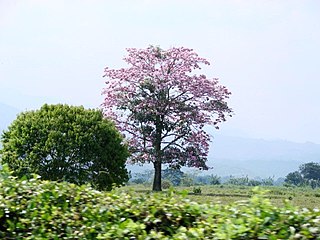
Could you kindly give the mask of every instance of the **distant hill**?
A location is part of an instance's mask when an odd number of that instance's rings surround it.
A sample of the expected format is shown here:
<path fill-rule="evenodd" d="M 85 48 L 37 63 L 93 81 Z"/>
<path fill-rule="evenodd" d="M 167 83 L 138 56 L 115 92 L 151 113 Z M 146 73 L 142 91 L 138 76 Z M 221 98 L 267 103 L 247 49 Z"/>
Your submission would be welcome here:
<path fill-rule="evenodd" d="M 241 176 L 246 175 L 253 177 L 257 176 L 264 177 L 274 176 L 277 177 L 285 176 L 290 172 L 297 170 L 299 165 L 308 162 L 320 162 L 320 144 L 308 143 L 298 143 L 281 140 L 268 141 L 270 140 L 245 138 L 219 135 L 216 135 L 214 140 L 213 140 L 208 158 L 208 165 L 212 166 L 213 168 L 212 172 L 222 176 L 229 175 Z"/>
<path fill-rule="evenodd" d="M 212 169 L 201 172 L 204 174 L 216 174 L 219 176 L 230 176 L 230 175 L 238 177 L 243 176 L 247 176 L 251 178 L 260 177 L 264 178 L 269 177 L 274 177 L 276 179 L 280 177 L 284 177 L 290 172 L 298 170 L 299 165 L 308 162 L 320 162 L 320 144 L 308 143 L 298 143 L 281 140 L 270 141 L 261 139 L 245 138 L 221 135 L 222 134 L 216 134 L 214 139 L 210 146 L 210 150 L 207 163 Z M 134 165 L 128 165 L 128 169 L 132 171 L 132 173 L 153 169 L 151 164 L 142 166 Z M 184 168 L 183 171 L 193 170 L 191 168 Z"/>

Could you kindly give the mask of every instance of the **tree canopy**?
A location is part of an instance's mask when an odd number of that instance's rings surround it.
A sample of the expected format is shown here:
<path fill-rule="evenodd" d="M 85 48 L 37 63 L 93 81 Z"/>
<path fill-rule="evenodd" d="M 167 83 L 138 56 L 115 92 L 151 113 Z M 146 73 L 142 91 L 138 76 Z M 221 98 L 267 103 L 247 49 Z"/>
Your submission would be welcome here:
<path fill-rule="evenodd" d="M 105 99 L 103 103 L 105 116 L 113 119 L 119 129 L 127 134 L 132 156 L 129 160 L 133 163 L 145 163 L 149 162 L 153 163 L 155 170 L 153 189 L 157 191 L 161 190 L 161 164 L 167 164 L 174 169 L 183 166 L 205 169 L 209 168 L 206 164 L 209 147 L 210 136 L 203 129 L 205 125 L 211 124 L 218 128 L 218 124 L 226 120 L 226 116 L 231 115 L 231 111 L 226 102 L 230 94 L 227 88 L 220 85 L 217 78 L 208 78 L 203 74 L 196 74 L 201 64 L 210 65 L 207 60 L 198 56 L 192 49 L 182 47 L 178 48 L 174 47 L 164 51 L 158 47 L 151 46 L 146 49 L 137 49 L 133 48 L 127 49 L 129 55 L 123 59 L 129 64 L 128 68 L 115 69 L 105 68 L 106 86 L 103 92 Z"/>
<path fill-rule="evenodd" d="M 320 187 L 320 163 L 310 162 L 306 163 L 299 166 L 299 171 L 292 172 L 287 175 L 284 182 L 297 186 L 309 185 L 313 188 L 318 187 Z"/>
<path fill-rule="evenodd" d="M 66 181 L 79 184 L 90 183 L 100 189 L 110 189 L 113 184 L 120 184 L 128 180 L 128 175 L 125 165 L 128 154 L 127 146 L 123 142 L 123 138 L 114 125 L 112 121 L 105 119 L 101 111 L 81 107 L 64 105 L 60 104 L 56 105 L 49 105 L 45 104 L 41 109 L 33 111 L 27 111 L 19 114 L 9 127 L 2 135 L 1 139 L 3 147 L 1 150 L 1 159 L 2 163 L 7 163 L 16 176 L 28 176 L 34 173 L 39 174 L 44 179 L 49 180 Z"/>
<path fill-rule="evenodd" d="M 286 176 L 285 181 L 286 183 L 291 184 L 297 186 L 302 185 L 305 181 L 305 179 L 303 177 L 300 172 L 296 171 L 290 173 Z"/>
<path fill-rule="evenodd" d="M 304 178 L 309 180 L 313 179 L 314 180 L 319 180 L 320 182 L 320 163 L 310 162 L 311 163 L 306 163 L 301 165 L 299 168 L 299 169 L 301 173 Z"/>

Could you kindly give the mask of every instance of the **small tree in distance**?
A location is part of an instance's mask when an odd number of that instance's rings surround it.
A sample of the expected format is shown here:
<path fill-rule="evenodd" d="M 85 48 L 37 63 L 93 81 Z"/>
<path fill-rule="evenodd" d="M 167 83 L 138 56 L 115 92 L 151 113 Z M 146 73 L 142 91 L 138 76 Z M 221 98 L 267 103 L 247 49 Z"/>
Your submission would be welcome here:
<path fill-rule="evenodd" d="M 218 128 L 218 124 L 226 120 L 226 116 L 232 113 L 226 102 L 230 94 L 226 87 L 219 85 L 217 78 L 209 79 L 203 74 L 193 74 L 194 70 L 201 69 L 200 64 L 210 65 L 207 60 L 198 56 L 192 49 L 181 47 L 164 50 L 151 46 L 146 49 L 137 49 L 133 48 L 127 49 L 128 55 L 124 60 L 129 64 L 129 68 L 116 69 L 105 68 L 106 86 L 103 91 L 105 98 L 103 105 L 105 116 L 113 119 L 119 129 L 127 134 L 129 144 L 132 155 L 131 163 L 153 163 L 155 171 L 153 185 L 153 191 L 161 191 L 161 164 L 167 164 L 172 168 L 179 168 L 183 166 L 194 167 L 202 169 L 209 169 L 206 164 L 209 147 L 210 136 L 203 130 L 205 125 L 211 124 Z"/>
<path fill-rule="evenodd" d="M 299 166 L 299 171 L 292 172 L 287 175 L 285 179 L 286 184 L 291 184 L 297 186 L 305 186 L 309 185 L 313 188 L 318 187 L 320 187 L 320 163 L 310 162 L 309 163 L 305 163 Z"/>
<path fill-rule="evenodd" d="M 320 163 L 310 162 L 308 163 L 306 163 L 299 166 L 299 170 L 304 178 L 308 180 L 320 180 Z"/>
<path fill-rule="evenodd" d="M 296 171 L 295 171 L 293 172 L 292 172 L 288 174 L 287 175 L 285 179 L 285 183 L 290 184 L 297 186 L 301 186 L 302 185 L 306 182 L 304 178 L 303 177 L 300 172 Z"/>

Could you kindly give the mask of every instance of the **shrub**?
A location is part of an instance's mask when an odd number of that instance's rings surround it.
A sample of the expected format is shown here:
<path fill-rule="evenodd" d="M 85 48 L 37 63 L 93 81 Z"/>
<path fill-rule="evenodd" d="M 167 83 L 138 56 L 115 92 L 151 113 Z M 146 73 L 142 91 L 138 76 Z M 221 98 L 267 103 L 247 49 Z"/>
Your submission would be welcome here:
<path fill-rule="evenodd" d="M 167 179 L 164 179 L 161 184 L 163 190 L 164 189 L 169 189 L 172 185 L 171 181 Z"/>
<path fill-rule="evenodd" d="M 104 118 L 101 111 L 74 106 L 62 105 L 63 104 L 51 105 L 44 104 L 39 110 L 33 111 L 27 111 L 20 114 L 3 134 L 1 138 L 3 147 L 1 151 L 1 158 L 2 163 L 7 163 L 17 177 L 29 176 L 33 173 L 39 174 L 44 179 L 58 181 L 66 181 L 78 184 L 90 183 L 98 189 L 111 189 L 113 184 L 122 184 L 128 180 L 128 173 L 125 166 L 126 160 L 129 154 L 126 145 L 123 144 L 123 138 L 111 121 Z"/>
<path fill-rule="evenodd" d="M 211 175 L 210 178 L 210 184 L 213 185 L 220 185 L 221 183 L 221 178 L 219 176 L 215 175 Z"/>
<path fill-rule="evenodd" d="M 170 181 L 170 183 L 174 186 L 179 186 L 184 175 L 184 173 L 179 169 L 169 168 L 165 168 L 167 169 L 162 170 L 161 176 L 162 174 L 162 179 L 165 180 L 165 179 Z"/>
<path fill-rule="evenodd" d="M 277 208 L 271 205 L 261 192 L 254 190 L 255 195 L 247 201 L 240 201 L 230 205 L 199 204 L 188 200 L 185 195 L 177 195 L 170 191 L 166 194 L 153 193 L 147 194 L 138 194 L 116 190 L 109 192 L 102 192 L 95 190 L 88 185 L 79 186 L 65 182 L 42 181 L 36 176 L 28 180 L 18 179 L 10 175 L 7 166 L 4 166 L 4 170 L 0 172 L 0 239 L 7 239 L 112 239 L 231 239 L 320 239 L 320 213 L 318 209 L 311 210 L 294 208 L 287 203 L 283 208 Z"/>
<path fill-rule="evenodd" d="M 196 194 L 201 194 L 202 190 L 201 191 L 201 187 L 194 187 L 193 189 L 193 193 Z"/>

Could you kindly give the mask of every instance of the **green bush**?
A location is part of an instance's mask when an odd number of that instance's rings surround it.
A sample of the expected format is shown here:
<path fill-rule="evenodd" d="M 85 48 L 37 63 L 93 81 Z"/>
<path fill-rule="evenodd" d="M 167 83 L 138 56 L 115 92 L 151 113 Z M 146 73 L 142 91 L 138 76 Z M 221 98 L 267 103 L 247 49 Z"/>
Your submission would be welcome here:
<path fill-rule="evenodd" d="M 128 181 L 128 174 L 125 163 L 129 155 L 127 147 L 123 141 L 124 139 L 111 120 L 105 119 L 101 111 L 82 107 L 65 105 L 60 104 L 54 105 L 49 105 L 45 104 L 38 110 L 20 113 L 5 132 L 1 135 L 1 142 L 3 147 L 0 151 L 2 163 L 7 163 L 16 176 L 29 176 L 35 173 L 39 175 L 45 180 L 66 181 L 80 185 L 90 183 L 100 190 L 110 190 L 113 184 L 120 185 Z"/>
<path fill-rule="evenodd" d="M 169 189 L 172 185 L 171 181 L 167 179 L 163 179 L 165 180 L 162 180 L 161 187 L 162 185 L 162 189 Z"/>
<path fill-rule="evenodd" d="M 193 193 L 196 194 L 201 194 L 202 190 L 201 191 L 201 187 L 194 187 L 193 189 Z"/>
<path fill-rule="evenodd" d="M 88 185 L 79 186 L 64 182 L 42 181 L 36 176 L 28 180 L 18 179 L 10 175 L 6 165 L 0 173 L 0 239 L 7 239 L 151 239 L 304 239 L 320 239 L 320 210 L 297 209 L 287 204 L 282 208 L 275 208 L 261 193 L 256 191 L 252 198 L 247 201 L 242 201 L 229 205 L 221 205 L 201 204 L 190 201 L 182 194 L 176 194 L 170 191 L 166 193 L 139 194 L 117 190 L 109 192 L 102 192 L 95 190 Z"/>

